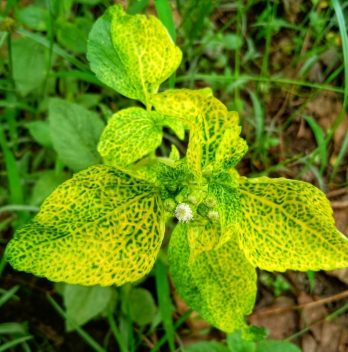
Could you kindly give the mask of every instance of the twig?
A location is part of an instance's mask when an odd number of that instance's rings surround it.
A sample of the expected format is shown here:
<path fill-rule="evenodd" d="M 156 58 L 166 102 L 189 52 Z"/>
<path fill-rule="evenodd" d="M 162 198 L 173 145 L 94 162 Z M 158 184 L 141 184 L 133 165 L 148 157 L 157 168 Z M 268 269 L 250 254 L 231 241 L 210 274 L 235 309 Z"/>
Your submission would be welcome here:
<path fill-rule="evenodd" d="M 295 310 L 299 310 L 307 308 L 312 308 L 316 306 L 322 305 L 348 297 L 348 290 L 346 290 L 341 293 L 324 298 L 318 300 L 313 302 L 304 303 L 304 304 L 290 306 L 267 309 L 259 310 L 252 314 L 252 317 L 256 316 L 260 316 L 271 315 L 282 313 L 289 311 Z"/>

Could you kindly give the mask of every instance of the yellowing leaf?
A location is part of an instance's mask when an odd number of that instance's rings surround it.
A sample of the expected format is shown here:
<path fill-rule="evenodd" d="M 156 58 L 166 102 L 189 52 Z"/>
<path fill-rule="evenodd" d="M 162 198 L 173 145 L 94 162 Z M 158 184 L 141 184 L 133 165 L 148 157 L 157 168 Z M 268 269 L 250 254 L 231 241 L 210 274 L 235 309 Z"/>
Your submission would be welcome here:
<path fill-rule="evenodd" d="M 229 121 L 230 125 L 225 130 L 222 137 L 219 145 L 216 152 L 216 158 L 215 169 L 229 169 L 235 167 L 238 163 L 244 156 L 248 150 L 248 146 L 245 140 L 240 137 L 241 129 L 239 125 L 239 117 L 237 112 L 229 112 L 227 120 Z"/>
<path fill-rule="evenodd" d="M 167 79 L 177 68 L 181 61 L 182 54 L 179 48 L 175 46 L 166 29 L 158 19 L 152 16 L 138 15 L 132 16 L 125 13 L 121 6 L 117 5 L 109 8 L 103 16 L 95 23 L 89 36 L 88 47 L 88 58 L 92 69 L 100 80 L 123 95 L 133 99 L 142 101 L 145 105 L 149 105 L 149 96 L 157 92 L 161 83 Z"/>
<path fill-rule="evenodd" d="M 138 280 L 150 271 L 154 263 L 164 235 L 164 228 L 162 204 L 154 188 L 149 184 L 138 180 L 108 166 L 97 165 L 75 174 L 73 178 L 60 185 L 44 202 L 40 211 L 30 223 L 19 229 L 7 247 L 5 254 L 8 260 L 15 269 L 30 272 L 38 276 L 44 276 L 53 281 L 63 281 L 68 283 L 86 285 L 120 285 Z"/>
<path fill-rule="evenodd" d="M 187 236 L 188 224 L 178 224 L 172 235 L 169 247 L 169 257 L 170 269 L 174 283 L 181 297 L 206 320 L 223 331 L 230 332 L 237 329 L 245 328 L 244 315 L 251 313 L 254 304 L 256 293 L 256 272 L 253 266 L 246 260 L 237 243 L 237 238 L 216 249 L 199 254 L 191 265 L 189 264 L 190 250 Z M 212 227 L 208 235 L 214 236 L 214 231 L 219 231 L 218 227 Z"/>
<path fill-rule="evenodd" d="M 348 267 L 348 239 L 336 229 L 330 205 L 324 194 L 314 186 L 304 182 L 284 179 L 285 178 L 271 179 L 265 177 L 253 179 L 241 178 L 240 190 L 240 200 L 243 213 L 243 219 L 241 223 L 241 235 L 240 242 L 246 256 L 252 264 L 265 270 L 274 271 L 283 271 L 288 269 L 304 271 L 309 270 L 327 270 Z"/>
<path fill-rule="evenodd" d="M 198 90 L 181 89 L 179 90 L 170 90 L 157 94 L 152 97 L 152 103 L 157 111 L 164 115 L 173 116 L 183 122 L 186 127 L 190 129 L 190 139 L 187 154 L 188 163 L 194 174 L 199 178 L 204 170 L 208 171 L 214 169 L 231 168 L 235 166 L 247 151 L 247 146 L 245 141 L 239 136 L 241 131 L 239 124 L 239 118 L 237 112 L 228 112 L 226 107 L 217 99 L 213 97 L 210 88 Z"/>
<path fill-rule="evenodd" d="M 213 96 L 210 88 L 205 88 L 197 90 L 183 89 L 170 89 L 152 96 L 151 101 L 156 110 L 163 115 L 173 116 L 183 122 L 186 127 L 188 128 L 194 123 L 197 116 L 201 114 L 202 110 L 202 106 L 204 106 L 206 99 Z"/>
<path fill-rule="evenodd" d="M 147 154 L 153 151 L 161 144 L 162 138 L 162 127 L 158 121 L 163 118 L 156 112 L 149 112 L 141 108 L 133 107 L 118 112 L 112 116 L 102 134 L 98 147 L 98 151 L 106 164 L 113 166 L 126 166 L 138 160 Z"/>
<path fill-rule="evenodd" d="M 203 252 L 209 251 L 213 249 L 218 245 L 220 236 L 220 231 L 212 229 L 212 224 L 208 224 L 205 226 L 187 226 L 187 239 L 188 241 L 190 254 L 188 264 L 191 265 L 193 264 L 199 254 Z"/>

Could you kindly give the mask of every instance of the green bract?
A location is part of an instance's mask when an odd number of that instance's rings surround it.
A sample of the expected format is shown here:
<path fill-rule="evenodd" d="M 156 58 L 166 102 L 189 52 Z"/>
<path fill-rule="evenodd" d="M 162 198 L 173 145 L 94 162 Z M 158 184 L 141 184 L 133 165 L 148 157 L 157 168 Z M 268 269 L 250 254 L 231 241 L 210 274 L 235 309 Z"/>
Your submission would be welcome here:
<path fill-rule="evenodd" d="M 224 104 L 214 97 L 210 89 L 195 90 L 173 89 L 157 94 L 159 85 L 175 71 L 181 60 L 181 52 L 173 43 L 166 30 L 156 18 L 141 15 L 127 16 L 120 6 L 113 6 L 95 23 L 88 40 L 88 57 L 92 69 L 100 80 L 125 96 L 139 100 L 146 108 L 132 107 L 119 111 L 111 117 L 99 141 L 98 150 L 105 165 L 93 165 L 62 184 L 44 202 L 40 211 L 31 222 L 18 230 L 6 249 L 7 258 L 14 268 L 47 277 L 51 280 L 86 285 L 120 285 L 138 280 L 151 270 L 162 243 L 166 220 L 174 215 L 180 220 L 172 235 L 169 247 L 170 270 L 176 287 L 180 295 L 207 320 L 224 331 L 231 331 L 245 328 L 244 316 L 252 311 L 256 294 L 256 267 L 267 270 L 329 270 L 348 266 L 348 239 L 335 228 L 329 201 L 320 190 L 305 182 L 263 177 L 254 179 L 241 178 L 234 168 L 247 151 L 247 144 L 240 136 L 238 113 L 228 111 Z M 184 138 L 185 130 L 189 130 L 189 142 L 186 156 L 182 159 L 174 146 L 169 158 L 155 157 L 155 150 L 161 143 L 163 126 L 170 127 L 180 139 Z"/>

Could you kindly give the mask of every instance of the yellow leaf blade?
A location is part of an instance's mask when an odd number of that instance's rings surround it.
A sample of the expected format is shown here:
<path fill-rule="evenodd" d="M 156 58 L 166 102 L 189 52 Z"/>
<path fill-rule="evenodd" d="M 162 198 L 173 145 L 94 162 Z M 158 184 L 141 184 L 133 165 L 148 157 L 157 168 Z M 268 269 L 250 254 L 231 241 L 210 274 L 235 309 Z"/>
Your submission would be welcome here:
<path fill-rule="evenodd" d="M 188 225 L 178 223 L 172 235 L 169 247 L 169 253 L 170 269 L 175 286 L 182 298 L 206 320 L 223 331 L 230 332 L 247 327 L 243 316 L 250 313 L 254 305 L 256 294 L 256 272 L 254 268 L 246 259 L 241 251 L 235 238 L 224 245 L 213 250 L 203 252 L 197 255 L 194 262 L 190 264 L 190 249 L 187 236 Z M 219 231 L 218 227 L 212 227 L 208 235 L 214 236 L 214 231 Z"/>
<path fill-rule="evenodd" d="M 336 229 L 330 205 L 324 194 L 319 189 L 308 183 L 281 178 L 277 179 L 270 179 L 266 177 L 252 179 L 241 179 L 240 190 L 240 199 L 243 216 L 241 223 L 240 242 L 246 256 L 251 263 L 265 270 L 274 271 L 283 271 L 288 269 L 304 271 L 311 270 L 331 270 L 348 266 L 348 239 Z"/>
<path fill-rule="evenodd" d="M 152 186 L 104 165 L 97 165 L 75 174 L 73 178 L 60 185 L 46 200 L 32 222 L 19 229 L 15 236 L 10 242 L 6 250 L 7 259 L 15 269 L 30 272 L 38 276 L 44 276 L 53 281 L 62 281 L 73 284 L 90 285 L 120 285 L 138 280 L 151 270 L 160 247 L 164 233 L 164 223 L 162 219 L 162 204 Z"/>

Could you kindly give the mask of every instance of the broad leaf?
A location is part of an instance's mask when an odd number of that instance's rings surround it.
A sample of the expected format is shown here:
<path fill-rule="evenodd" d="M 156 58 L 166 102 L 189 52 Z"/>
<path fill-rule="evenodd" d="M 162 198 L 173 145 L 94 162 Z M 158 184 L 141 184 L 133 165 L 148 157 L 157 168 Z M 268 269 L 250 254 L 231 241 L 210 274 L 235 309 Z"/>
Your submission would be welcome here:
<path fill-rule="evenodd" d="M 234 167 L 244 155 L 248 149 L 246 143 L 239 135 L 241 131 L 237 112 L 228 112 L 226 107 L 217 99 L 213 97 L 210 89 L 192 90 L 186 89 L 174 90 L 176 89 L 157 94 L 152 97 L 152 102 L 156 110 L 162 114 L 175 117 L 183 123 L 186 127 L 190 129 L 190 139 L 187 154 L 187 159 L 191 169 L 196 176 L 200 177 L 203 171 L 208 171 Z"/>
<path fill-rule="evenodd" d="M 330 204 L 325 196 L 319 189 L 308 183 L 281 178 L 277 179 L 270 179 L 266 177 L 253 179 L 241 178 L 241 183 L 239 188 L 241 205 L 243 212 L 243 219 L 241 223 L 241 229 L 240 242 L 246 256 L 252 264 L 265 270 L 274 271 L 284 271 L 288 269 L 304 271 L 311 270 L 328 270 L 348 267 L 348 239 L 336 229 Z"/>
<path fill-rule="evenodd" d="M 175 46 L 166 29 L 158 19 L 152 16 L 138 15 L 132 16 L 125 13 L 121 6 L 117 5 L 109 8 L 105 14 L 95 23 L 89 36 L 88 47 L 88 58 L 92 69 L 100 80 L 123 95 L 141 101 L 146 105 L 150 106 L 150 95 L 156 93 L 161 83 L 165 81 L 177 68 L 180 63 L 182 56 L 180 49 Z"/>
<path fill-rule="evenodd" d="M 51 280 L 84 285 L 120 285 L 138 280 L 151 270 L 162 241 L 164 230 L 162 204 L 153 186 L 107 166 L 99 165 L 89 168 L 77 174 L 57 188 L 44 202 L 40 211 L 31 222 L 18 230 L 6 249 L 6 256 L 14 269 L 31 272 L 38 276 L 44 276 Z"/>
<path fill-rule="evenodd" d="M 295 345 L 291 343 L 286 341 L 269 340 L 265 340 L 257 343 L 257 347 L 256 352 L 301 352 L 301 349 Z"/>
<path fill-rule="evenodd" d="M 189 257 L 188 264 L 192 265 L 197 258 L 197 256 L 203 252 L 209 251 L 213 249 L 218 245 L 220 236 L 220 232 L 214 228 L 212 228 L 213 224 L 208 224 L 205 226 L 194 226 L 192 225 L 187 227 L 187 239 L 189 247 Z"/>
<path fill-rule="evenodd" d="M 68 22 L 62 19 L 58 20 L 56 24 L 57 28 L 57 37 L 59 44 L 71 51 L 75 53 L 85 53 L 87 48 L 86 44 L 87 42 L 88 35 L 92 26 L 92 22 L 90 19 L 83 17 L 75 17 L 73 23 Z"/>
<path fill-rule="evenodd" d="M 68 332 L 74 330 L 77 326 L 81 326 L 105 311 L 110 304 L 116 299 L 116 292 L 113 288 L 96 286 L 88 287 L 77 285 L 71 285 L 67 284 L 64 285 L 63 294 L 64 303 L 69 320 L 66 320 L 66 329 Z"/>
<path fill-rule="evenodd" d="M 49 20 L 49 13 L 47 9 L 43 7 L 41 7 L 34 5 L 28 5 L 17 10 L 15 14 L 17 20 L 21 23 L 36 31 L 47 31 L 47 24 Z"/>
<path fill-rule="evenodd" d="M 199 254 L 193 263 L 189 265 L 190 250 L 187 235 L 188 224 L 178 224 L 172 235 L 169 247 L 169 255 L 170 269 L 175 286 L 182 297 L 192 308 L 199 312 L 204 319 L 224 331 L 230 332 L 237 329 L 245 328 L 244 315 L 251 312 L 255 301 L 256 291 L 256 272 L 253 266 L 246 260 L 235 239 L 228 242 L 220 248 Z M 218 227 L 210 229 L 212 237 L 215 231 L 219 231 Z"/>
<path fill-rule="evenodd" d="M 43 83 L 47 74 L 47 68 L 48 50 L 41 45 L 27 38 L 23 38 L 18 40 L 13 41 L 12 48 L 11 47 L 13 62 L 13 78 L 17 89 L 21 96 L 25 96 L 41 86 Z"/>
<path fill-rule="evenodd" d="M 153 297 L 149 291 L 143 288 L 132 288 L 129 293 L 128 298 L 129 312 L 131 319 L 135 322 L 140 326 L 144 326 L 154 321 L 157 315 L 157 308 L 154 301 Z"/>
<path fill-rule="evenodd" d="M 155 112 L 149 112 L 141 108 L 134 107 L 122 110 L 112 116 L 103 132 L 98 146 L 98 150 L 103 159 L 106 164 L 114 166 L 126 166 L 138 160 L 156 149 L 161 144 L 162 138 L 162 127 L 160 123 L 161 115 Z"/>
<path fill-rule="evenodd" d="M 36 182 L 32 192 L 30 203 L 36 205 L 40 205 L 44 200 L 51 192 L 68 178 L 64 173 L 58 173 L 52 170 L 48 170 L 42 172 Z"/>
<path fill-rule="evenodd" d="M 151 101 L 156 110 L 161 114 L 174 117 L 183 122 L 187 129 L 196 121 L 194 120 L 201 114 L 202 106 L 204 106 L 206 99 L 213 96 L 212 90 L 208 87 L 203 89 L 194 90 L 186 89 L 170 89 L 152 96 Z"/>
<path fill-rule="evenodd" d="M 79 171 L 97 163 L 101 161 L 100 157 L 97 152 L 97 146 L 104 124 L 96 113 L 90 111 L 79 105 L 56 98 L 50 99 L 49 110 L 49 126 L 54 148 L 63 162 L 74 171 Z"/>
<path fill-rule="evenodd" d="M 202 342 L 195 343 L 183 349 L 184 352 L 230 352 L 230 351 L 226 346 L 221 343 L 214 341 L 200 341 Z"/>
<path fill-rule="evenodd" d="M 37 120 L 39 121 L 33 121 L 29 122 L 25 125 L 28 129 L 31 135 L 36 142 L 43 146 L 48 148 L 52 148 L 52 140 L 50 132 L 49 124 L 47 120 L 45 121 Z"/>

